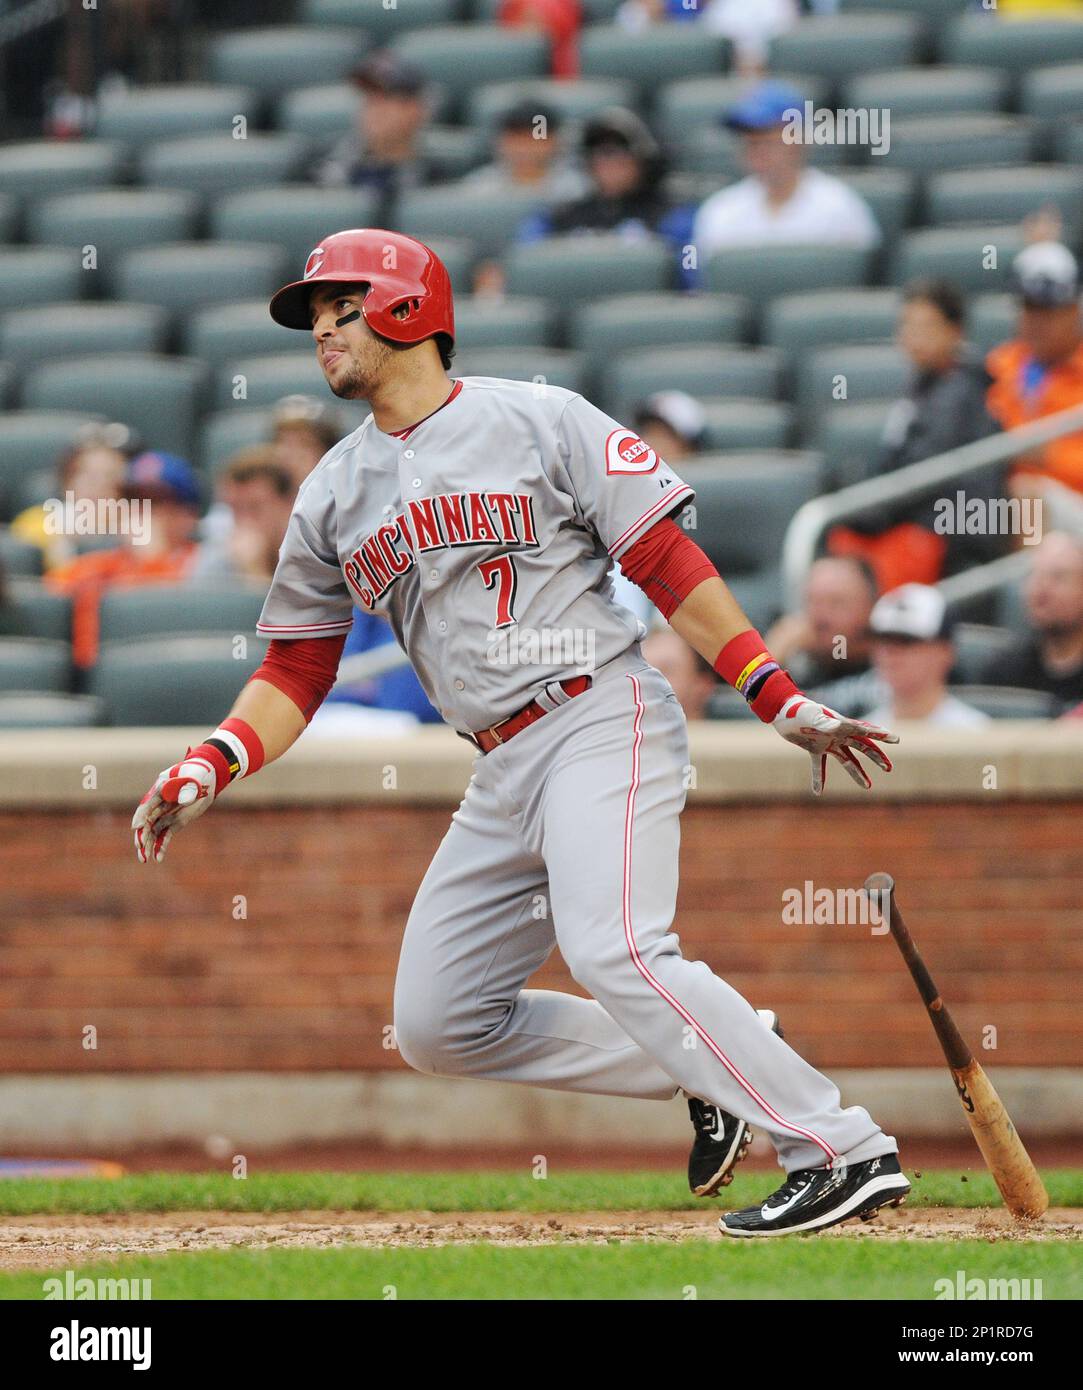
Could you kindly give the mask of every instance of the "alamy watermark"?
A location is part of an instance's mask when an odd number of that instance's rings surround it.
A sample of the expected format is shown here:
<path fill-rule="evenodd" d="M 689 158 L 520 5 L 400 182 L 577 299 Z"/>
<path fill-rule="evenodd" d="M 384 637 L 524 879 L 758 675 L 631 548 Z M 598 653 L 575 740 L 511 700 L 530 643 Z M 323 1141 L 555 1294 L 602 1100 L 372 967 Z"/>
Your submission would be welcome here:
<path fill-rule="evenodd" d="M 817 108 L 811 100 L 806 100 L 801 107 L 791 107 L 783 113 L 782 140 L 789 144 L 820 145 L 847 145 L 868 147 L 873 155 L 884 156 L 890 151 L 890 108 Z"/>
<path fill-rule="evenodd" d="M 94 498 L 78 497 L 69 489 L 62 498 L 47 498 L 43 504 L 43 527 L 47 535 L 80 536 L 130 536 L 133 545 L 145 545 L 150 541 L 151 499 L 135 498 Z"/>
<path fill-rule="evenodd" d="M 596 631 L 592 628 L 529 628 L 517 624 L 508 628 L 490 630 L 487 636 L 486 663 L 497 667 L 539 665 L 570 668 L 581 674 L 593 673 L 596 663 Z"/>
<path fill-rule="evenodd" d="M 967 497 L 964 490 L 958 490 L 953 497 L 938 497 L 933 504 L 934 516 L 933 531 L 939 535 L 1018 536 L 1025 545 L 1039 544 L 1042 538 L 1043 498 Z"/>
<path fill-rule="evenodd" d="M 786 925 L 835 925 L 867 927 L 874 936 L 889 932 L 890 910 L 890 890 L 816 887 L 811 880 L 805 880 L 801 887 L 788 888 L 783 891 L 781 921 Z"/>

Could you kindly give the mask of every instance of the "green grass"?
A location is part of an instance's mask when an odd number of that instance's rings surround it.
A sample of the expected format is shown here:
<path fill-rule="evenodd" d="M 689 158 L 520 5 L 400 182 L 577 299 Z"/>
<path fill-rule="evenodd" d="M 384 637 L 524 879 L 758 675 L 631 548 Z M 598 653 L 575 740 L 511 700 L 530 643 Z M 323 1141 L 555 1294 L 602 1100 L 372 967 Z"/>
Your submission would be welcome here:
<path fill-rule="evenodd" d="M 613 1241 L 603 1246 L 504 1247 L 482 1244 L 390 1249 L 354 1248 L 211 1251 L 126 1259 L 79 1269 L 79 1277 L 151 1279 L 153 1300 L 312 1299 L 318 1300 L 447 1299 L 774 1299 L 934 1299 L 937 1279 L 954 1279 L 959 1269 L 969 1278 L 1042 1280 L 1044 1300 L 1083 1298 L 1083 1272 L 1076 1244 L 987 1242 L 977 1240 L 904 1242 L 816 1239 L 745 1245 L 720 1239 L 676 1244 Z M 0 1299 L 42 1299 L 44 1274 L 0 1274 Z"/>
<path fill-rule="evenodd" d="M 147 1173 L 115 1179 L 16 1179 L 0 1182 L 0 1215 L 43 1213 L 92 1214 L 210 1210 L 264 1212 L 303 1210 L 340 1210 L 464 1212 L 482 1211 L 569 1212 L 599 1210 L 702 1210 L 703 1202 L 691 1196 L 681 1174 L 567 1171 L 538 1181 L 527 1171 L 437 1173 L 254 1173 L 242 1180 L 226 1174 Z M 907 1204 L 970 1207 L 1002 1204 L 988 1173 L 948 1171 L 910 1175 L 915 1188 Z M 775 1171 L 740 1174 L 723 1198 L 727 1209 L 756 1202 L 777 1186 L 783 1176 Z M 1043 1173 L 1053 1206 L 1083 1206 L 1083 1170 L 1063 1169 Z"/>

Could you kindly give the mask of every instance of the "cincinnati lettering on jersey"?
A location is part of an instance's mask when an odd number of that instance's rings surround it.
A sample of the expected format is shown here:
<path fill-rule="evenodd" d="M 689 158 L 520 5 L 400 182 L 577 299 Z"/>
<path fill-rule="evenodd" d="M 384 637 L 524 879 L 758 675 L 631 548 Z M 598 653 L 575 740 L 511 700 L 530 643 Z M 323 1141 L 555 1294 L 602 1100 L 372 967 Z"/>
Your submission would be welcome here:
<path fill-rule="evenodd" d="M 439 549 L 484 545 L 538 547 L 531 495 L 489 491 L 484 493 L 464 492 L 411 500 L 398 516 L 377 528 L 353 551 L 343 568 L 346 581 L 362 606 L 370 611 L 402 575 L 416 565 L 418 556 Z"/>

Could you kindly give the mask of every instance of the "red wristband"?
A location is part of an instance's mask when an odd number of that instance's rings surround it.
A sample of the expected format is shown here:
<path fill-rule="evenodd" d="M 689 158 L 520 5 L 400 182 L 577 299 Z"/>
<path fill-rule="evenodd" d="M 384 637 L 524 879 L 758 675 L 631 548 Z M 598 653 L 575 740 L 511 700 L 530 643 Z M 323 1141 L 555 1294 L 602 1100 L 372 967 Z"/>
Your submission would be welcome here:
<path fill-rule="evenodd" d="M 772 722 L 784 704 L 792 695 L 800 693 L 790 678 L 768 651 L 760 634 L 755 629 L 749 629 L 732 639 L 722 648 L 714 664 L 714 669 L 747 700 L 753 712 L 765 723 Z"/>
<path fill-rule="evenodd" d="M 263 766 L 265 759 L 265 752 L 259 736 L 249 724 L 237 718 L 227 718 L 219 728 L 233 734 L 242 744 L 247 755 L 247 767 L 239 774 L 243 776 L 252 775 Z"/>

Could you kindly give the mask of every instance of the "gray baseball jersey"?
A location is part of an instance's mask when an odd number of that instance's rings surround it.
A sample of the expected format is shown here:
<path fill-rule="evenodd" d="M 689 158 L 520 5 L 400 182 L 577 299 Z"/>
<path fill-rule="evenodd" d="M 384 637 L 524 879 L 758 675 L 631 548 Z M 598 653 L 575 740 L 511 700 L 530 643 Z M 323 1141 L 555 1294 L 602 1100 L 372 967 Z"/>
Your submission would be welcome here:
<path fill-rule="evenodd" d="M 464 378 L 443 406 L 417 425 L 396 435 L 381 432 L 371 418 L 329 452 L 301 487 L 259 625 L 259 633 L 282 639 L 348 632 L 354 605 L 387 618 L 430 699 L 453 727 L 463 733 L 486 728 L 519 710 L 547 683 L 603 664 L 628 648 L 641 635 L 637 618 L 614 600 L 608 570 L 652 524 L 686 504 L 694 493 L 637 435 L 575 393 L 558 388 L 489 378 Z"/>

